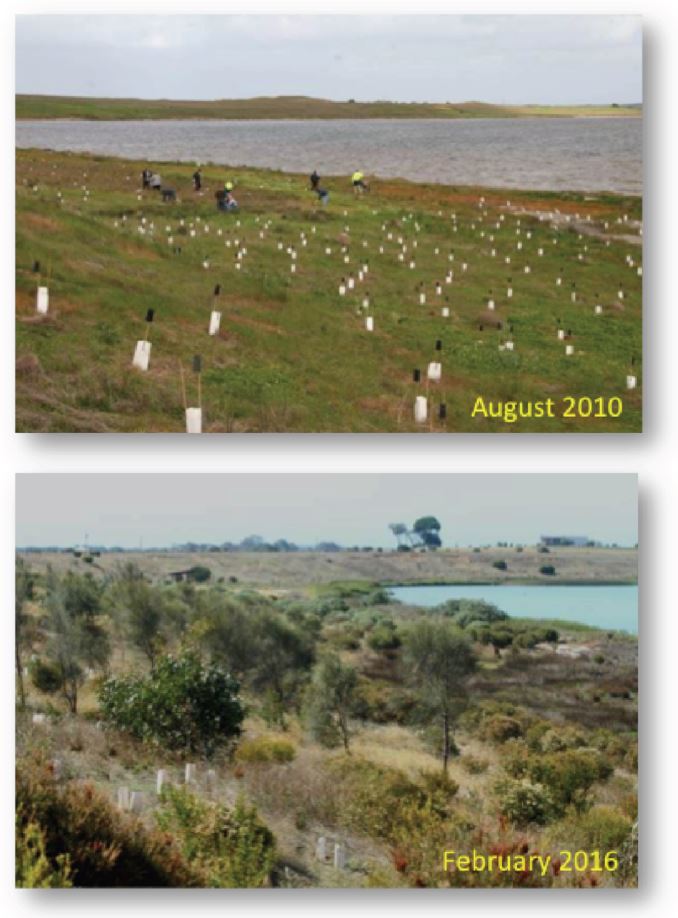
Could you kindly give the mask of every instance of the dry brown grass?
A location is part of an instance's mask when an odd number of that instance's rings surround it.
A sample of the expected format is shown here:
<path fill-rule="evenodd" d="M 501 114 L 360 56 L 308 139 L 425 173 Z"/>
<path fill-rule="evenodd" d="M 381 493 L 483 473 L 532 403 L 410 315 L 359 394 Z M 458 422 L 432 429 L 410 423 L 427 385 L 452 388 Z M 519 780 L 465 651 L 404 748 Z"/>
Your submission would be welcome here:
<path fill-rule="evenodd" d="M 434 553 L 360 552 L 323 553 L 319 552 L 288 553 L 204 552 L 191 553 L 181 552 L 107 553 L 98 558 L 98 571 L 103 575 L 112 573 L 121 562 L 134 561 L 153 579 L 164 579 L 170 571 L 200 564 L 210 568 L 213 581 L 221 577 L 237 576 L 238 584 L 272 588 L 279 594 L 287 590 L 335 581 L 364 580 L 384 582 L 503 583 L 514 581 L 548 582 L 537 573 L 543 563 L 554 564 L 558 572 L 557 583 L 572 581 L 609 582 L 634 582 L 637 578 L 637 551 L 630 549 L 552 549 L 549 555 L 543 555 L 528 546 L 520 554 L 510 549 L 489 548 L 477 553 L 469 549 L 446 549 Z M 72 568 L 86 570 L 85 565 L 66 553 L 27 554 L 26 561 L 41 574 L 50 565 L 60 573 Z M 508 571 L 499 571 L 492 566 L 493 562 L 509 557 L 510 561 Z"/>

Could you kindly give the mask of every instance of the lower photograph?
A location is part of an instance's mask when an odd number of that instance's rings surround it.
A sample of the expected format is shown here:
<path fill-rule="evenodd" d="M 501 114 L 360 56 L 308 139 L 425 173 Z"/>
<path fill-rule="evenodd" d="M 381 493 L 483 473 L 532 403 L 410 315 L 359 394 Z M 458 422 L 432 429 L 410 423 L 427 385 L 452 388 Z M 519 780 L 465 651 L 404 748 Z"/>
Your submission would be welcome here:
<path fill-rule="evenodd" d="M 638 690 L 638 477 L 621 474 L 319 474 L 25 474 L 16 477 L 16 886 L 24 888 L 105 887 L 250 888 L 635 888 L 638 884 L 637 742 Z"/>

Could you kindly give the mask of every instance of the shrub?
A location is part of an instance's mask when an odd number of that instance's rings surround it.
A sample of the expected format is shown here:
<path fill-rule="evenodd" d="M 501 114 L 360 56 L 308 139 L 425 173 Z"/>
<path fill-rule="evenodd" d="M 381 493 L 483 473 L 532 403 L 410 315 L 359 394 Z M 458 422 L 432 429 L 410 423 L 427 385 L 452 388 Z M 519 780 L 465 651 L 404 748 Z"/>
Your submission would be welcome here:
<path fill-rule="evenodd" d="M 461 757 L 460 762 L 461 766 L 470 774 L 476 775 L 486 772 L 489 766 L 489 762 L 487 760 L 468 754 L 466 754 Z"/>
<path fill-rule="evenodd" d="M 279 738 L 262 736 L 246 740 L 240 743 L 235 756 L 236 760 L 241 763 L 284 763 L 291 762 L 295 757 L 295 747 L 290 741 Z"/>
<path fill-rule="evenodd" d="M 549 821 L 553 813 L 553 802 L 548 790 L 543 785 L 525 780 L 504 779 L 495 785 L 495 792 L 499 799 L 499 809 L 502 815 L 517 826 L 524 826 L 530 823 L 544 824 Z"/>
<path fill-rule="evenodd" d="M 390 620 L 385 620 L 379 622 L 370 633 L 367 639 L 368 646 L 373 650 L 377 651 L 381 651 L 397 649 L 401 644 L 401 640 L 398 634 L 395 624 Z"/>
<path fill-rule="evenodd" d="M 480 734 L 482 738 L 498 744 L 504 744 L 507 740 L 521 737 L 523 734 L 523 727 L 519 720 L 509 716 L 500 714 L 496 714 L 486 719 L 481 727 Z"/>
<path fill-rule="evenodd" d="M 590 806 L 589 792 L 594 783 L 607 779 L 614 770 L 604 756 L 594 750 L 582 749 L 567 749 L 563 751 L 534 757 L 528 764 L 528 771 L 531 779 L 548 787 L 553 799 L 558 815 L 562 814 L 568 806 L 572 806 L 577 812 L 584 812 Z"/>
<path fill-rule="evenodd" d="M 160 811 L 156 818 L 161 829 L 174 835 L 184 858 L 203 878 L 203 886 L 225 888 L 256 888 L 266 884 L 274 864 L 276 852 L 274 835 L 260 820 L 254 807 L 248 807 L 241 797 L 232 810 L 222 804 L 204 801 L 184 788 L 170 788 L 163 789 Z"/>
<path fill-rule="evenodd" d="M 20 888 L 68 888 L 73 885 L 70 878 L 71 873 L 70 858 L 68 854 L 57 855 L 52 863 L 47 857 L 45 833 L 38 823 L 29 818 L 27 819 L 21 809 L 17 809 L 15 824 L 15 887 Z"/>
<path fill-rule="evenodd" d="M 505 571 L 508 567 L 506 560 L 498 560 L 494 561 L 492 565 L 495 569 Z"/>
<path fill-rule="evenodd" d="M 559 827 L 559 837 L 566 837 L 573 848 L 608 850 L 619 850 L 624 844 L 629 835 L 633 824 L 632 820 L 613 807 L 601 805 L 594 807 L 587 812 L 565 820 Z"/>
<path fill-rule="evenodd" d="M 189 580 L 198 583 L 202 583 L 208 581 L 211 576 L 211 572 L 209 568 L 200 565 L 196 565 L 189 569 L 187 576 Z"/>
<path fill-rule="evenodd" d="M 422 775 L 421 783 L 416 783 L 399 770 L 382 766 L 360 759 L 345 759 L 332 762 L 332 770 L 340 787 L 341 800 L 339 806 L 340 820 L 350 829 L 393 843 L 416 830 L 426 816 L 441 822 L 448 816 L 450 802 L 458 790 L 458 784 L 442 773 Z"/>
<path fill-rule="evenodd" d="M 33 661 L 30 667 L 30 674 L 33 685 L 40 691 L 46 694 L 53 694 L 60 690 L 63 682 L 61 673 L 56 663 L 39 659 Z"/>
<path fill-rule="evenodd" d="M 71 783 L 58 786 L 44 760 L 18 763 L 16 784 L 18 870 L 24 885 L 70 885 L 82 887 L 193 887 L 201 885 L 199 876 L 189 868 L 169 837 L 147 830 L 138 819 L 118 811 L 107 798 L 90 785 Z"/>
<path fill-rule="evenodd" d="M 239 735 L 244 712 L 238 696 L 239 685 L 230 675 L 214 664 L 204 665 L 195 653 L 187 652 L 177 658 L 168 655 L 160 660 L 154 671 L 146 676 L 131 676 L 107 679 L 102 685 L 99 696 L 100 707 L 104 720 L 142 740 L 155 742 L 169 749 L 181 749 L 210 756 L 217 746 Z"/>
<path fill-rule="evenodd" d="M 556 570 L 553 565 L 542 565 L 539 569 L 539 571 L 542 575 L 549 576 L 555 576 Z"/>

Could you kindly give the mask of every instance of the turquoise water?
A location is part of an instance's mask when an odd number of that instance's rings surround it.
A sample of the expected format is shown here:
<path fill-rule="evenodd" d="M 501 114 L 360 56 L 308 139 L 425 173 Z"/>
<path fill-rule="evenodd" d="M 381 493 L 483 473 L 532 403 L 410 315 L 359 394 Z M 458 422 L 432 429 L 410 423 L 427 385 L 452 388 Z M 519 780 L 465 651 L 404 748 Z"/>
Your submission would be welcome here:
<path fill-rule="evenodd" d="M 391 588 L 390 592 L 395 599 L 407 604 L 428 607 L 438 605 L 449 599 L 485 600 L 512 616 L 537 619 L 559 619 L 611 630 L 621 630 L 634 634 L 638 634 L 638 589 L 637 585 L 593 586 L 564 585 L 560 586 L 518 585 L 456 585 L 452 586 L 411 586 Z"/>

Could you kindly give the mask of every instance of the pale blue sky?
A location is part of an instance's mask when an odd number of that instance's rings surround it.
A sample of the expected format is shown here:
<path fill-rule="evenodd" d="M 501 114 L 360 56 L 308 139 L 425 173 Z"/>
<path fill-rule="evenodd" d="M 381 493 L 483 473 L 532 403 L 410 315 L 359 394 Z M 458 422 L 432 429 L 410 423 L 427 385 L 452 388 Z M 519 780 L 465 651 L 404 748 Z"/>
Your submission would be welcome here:
<path fill-rule="evenodd" d="M 642 34 L 639 16 L 494 16 L 374 16 L 294 16 L 264 15 L 240 16 L 24 15 L 17 17 L 16 92 L 121 97 L 191 99 L 240 98 L 261 95 L 306 95 L 340 100 L 459 101 L 476 100 L 500 103 L 540 103 L 544 104 L 640 102 L 642 97 Z"/>
<path fill-rule="evenodd" d="M 145 548 L 189 541 L 223 543 L 256 533 L 271 541 L 282 537 L 302 545 L 330 539 L 345 545 L 391 546 L 395 543 L 387 527 L 392 522 L 412 523 L 418 516 L 436 514 L 442 525 L 442 535 L 445 545 L 485 544 L 500 541 L 535 543 L 542 534 L 586 535 L 595 540 L 630 545 L 637 543 L 637 476 L 614 474 L 493 475 L 389 474 L 329 475 L 255 475 L 34 474 L 17 476 L 16 545 L 71 545 L 81 543 L 88 532 L 90 543 L 136 547 L 142 538 Z"/>

